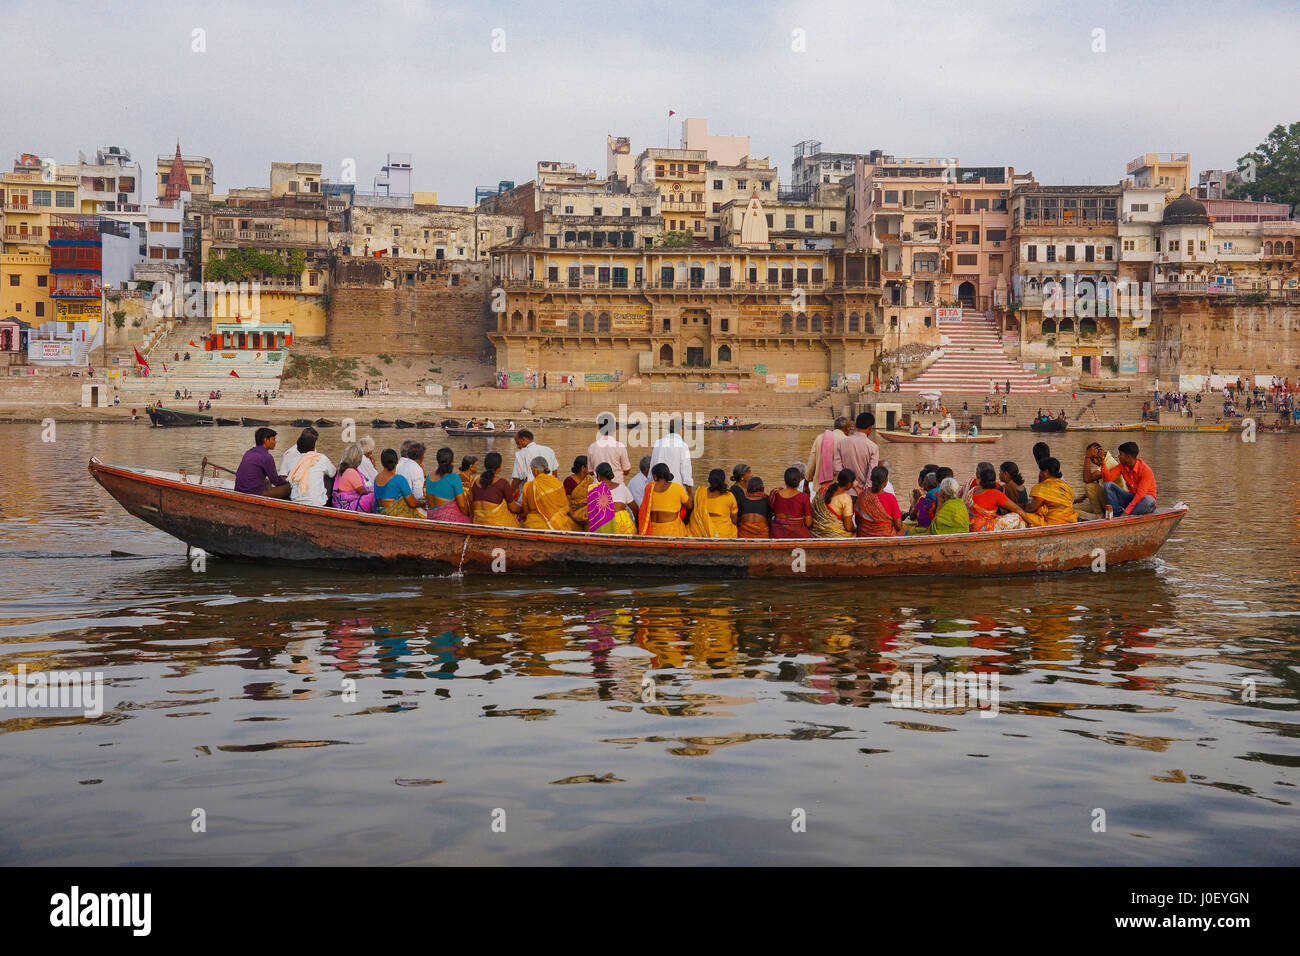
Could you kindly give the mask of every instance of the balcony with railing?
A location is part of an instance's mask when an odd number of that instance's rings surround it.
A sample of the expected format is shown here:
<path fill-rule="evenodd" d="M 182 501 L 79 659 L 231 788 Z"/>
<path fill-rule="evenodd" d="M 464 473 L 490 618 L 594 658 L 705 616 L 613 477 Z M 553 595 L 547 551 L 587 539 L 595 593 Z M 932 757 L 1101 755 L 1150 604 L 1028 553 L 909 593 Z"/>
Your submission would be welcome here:
<path fill-rule="evenodd" d="M 100 276 L 52 275 L 50 283 L 49 294 L 51 298 L 99 298 L 102 292 L 102 284 Z"/>
<path fill-rule="evenodd" d="M 38 213 L 47 210 L 48 206 L 42 206 L 32 203 L 25 197 L 6 197 L 3 202 L 3 209 L 5 212 L 18 213 Z"/>
<path fill-rule="evenodd" d="M 45 243 L 45 231 L 41 226 L 30 227 L 6 226 L 3 238 L 5 242 L 20 242 Z"/>

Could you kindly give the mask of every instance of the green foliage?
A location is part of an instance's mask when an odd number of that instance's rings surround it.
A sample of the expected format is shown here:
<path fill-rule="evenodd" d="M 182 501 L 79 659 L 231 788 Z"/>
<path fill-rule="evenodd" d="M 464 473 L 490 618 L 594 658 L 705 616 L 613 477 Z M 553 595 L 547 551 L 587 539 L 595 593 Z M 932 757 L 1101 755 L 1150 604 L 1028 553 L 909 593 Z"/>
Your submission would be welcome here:
<path fill-rule="evenodd" d="M 290 251 L 288 268 L 289 274 L 296 277 L 301 276 L 305 270 L 306 262 L 306 254 L 304 250 L 298 249 L 294 249 Z"/>
<path fill-rule="evenodd" d="M 223 257 L 210 259 L 204 273 L 204 278 L 209 281 L 228 282 L 248 281 L 268 277 L 280 277 L 290 274 L 290 266 L 280 254 L 251 248 L 238 248 L 227 251 Z M 299 253 L 299 249 L 292 252 Z"/>
<path fill-rule="evenodd" d="M 1286 127 L 1279 124 L 1269 133 L 1267 139 L 1254 150 L 1238 158 L 1237 167 L 1243 176 L 1243 181 L 1230 190 L 1230 197 L 1286 203 L 1294 209 L 1300 202 L 1300 122 L 1295 122 Z"/>
<path fill-rule="evenodd" d="M 672 248 L 687 247 L 694 245 L 694 238 L 690 232 L 677 230 L 679 231 L 668 231 L 656 241 L 656 246 Z"/>
<path fill-rule="evenodd" d="M 378 353 L 377 358 L 382 361 L 387 365 L 391 365 L 393 360 L 392 356 L 386 353 Z"/>
<path fill-rule="evenodd" d="M 126 318 L 126 313 L 122 310 L 117 310 L 112 312 L 112 316 L 115 328 L 120 329 L 124 327 Z"/>

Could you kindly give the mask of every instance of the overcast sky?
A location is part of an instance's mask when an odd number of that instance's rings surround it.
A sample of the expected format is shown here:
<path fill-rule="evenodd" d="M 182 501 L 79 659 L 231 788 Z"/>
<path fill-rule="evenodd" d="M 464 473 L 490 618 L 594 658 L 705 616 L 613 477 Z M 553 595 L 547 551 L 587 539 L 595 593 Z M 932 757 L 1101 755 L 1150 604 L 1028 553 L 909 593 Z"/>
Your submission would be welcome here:
<path fill-rule="evenodd" d="M 603 171 L 606 133 L 631 136 L 633 151 L 669 142 L 668 109 L 674 109 L 670 145 L 678 146 L 681 117 L 708 117 L 712 133 L 752 136 L 751 153 L 770 157 L 788 180 L 793 143 L 817 138 L 831 151 L 956 156 L 966 165 L 1012 165 L 1046 183 L 1104 183 L 1122 179 L 1127 161 L 1147 151 L 1190 151 L 1194 170 L 1229 167 L 1277 124 L 1300 120 L 1300 4 L 1293 0 L 1230 2 L 954 2 L 831 0 L 804 3 L 598 2 L 511 3 L 392 0 L 290 4 L 273 1 L 111 3 L 3 0 L 3 92 L 0 96 L 0 163 L 26 151 L 66 163 L 103 145 L 121 145 L 151 170 L 156 154 L 175 149 L 213 158 L 217 190 L 267 184 L 271 161 L 320 161 L 326 178 L 340 180 L 344 159 L 355 159 L 358 189 L 368 191 L 387 151 L 413 153 L 415 189 L 436 190 L 442 203 L 468 204 L 475 186 L 532 179 L 538 159 L 562 160 Z M 503 30 L 505 52 L 493 52 L 493 30 Z M 205 52 L 195 52 L 194 30 L 202 30 Z M 806 52 L 795 52 L 795 30 L 802 30 Z"/>

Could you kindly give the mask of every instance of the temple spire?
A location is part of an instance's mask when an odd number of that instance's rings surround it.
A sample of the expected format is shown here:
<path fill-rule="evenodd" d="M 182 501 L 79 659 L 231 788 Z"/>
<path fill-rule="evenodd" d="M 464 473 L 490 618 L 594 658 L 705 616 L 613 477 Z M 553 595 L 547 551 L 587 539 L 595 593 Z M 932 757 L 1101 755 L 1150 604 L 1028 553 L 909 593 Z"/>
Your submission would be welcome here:
<path fill-rule="evenodd" d="M 179 200 L 181 191 L 188 188 L 188 178 L 183 164 L 179 142 L 177 142 L 176 151 L 169 174 L 164 197 L 165 202 Z"/>

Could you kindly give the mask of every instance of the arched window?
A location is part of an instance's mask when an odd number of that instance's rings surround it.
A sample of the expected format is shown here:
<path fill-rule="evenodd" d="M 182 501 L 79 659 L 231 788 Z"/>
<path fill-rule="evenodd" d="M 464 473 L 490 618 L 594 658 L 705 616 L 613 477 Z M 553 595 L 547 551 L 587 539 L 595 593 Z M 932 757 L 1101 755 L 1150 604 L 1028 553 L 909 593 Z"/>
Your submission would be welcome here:
<path fill-rule="evenodd" d="M 512 331 L 522 331 L 524 327 L 524 321 L 522 313 L 517 310 L 511 315 L 511 327 Z"/>
<path fill-rule="evenodd" d="M 529 310 L 527 314 L 527 327 L 529 332 L 535 332 L 537 329 L 536 315 L 533 310 Z"/>
<path fill-rule="evenodd" d="M 1285 244 L 1285 255 L 1290 256 L 1294 255 L 1294 246 L 1293 241 L 1287 241 Z"/>
<path fill-rule="evenodd" d="M 1041 331 L 1044 336 L 1053 335 L 1055 334 L 1057 330 L 1055 321 L 1052 319 L 1046 319 L 1042 321 Z"/>
<path fill-rule="evenodd" d="M 595 332 L 595 318 L 594 314 L 590 312 L 586 312 L 583 316 L 583 331 L 587 333 Z"/>
<path fill-rule="evenodd" d="M 670 344 L 664 344 L 659 351 L 659 360 L 661 365 L 671 367 L 673 364 L 673 350 Z"/>
<path fill-rule="evenodd" d="M 1069 318 L 1063 318 L 1059 325 L 1059 331 L 1061 334 L 1074 333 L 1075 327 L 1073 320 Z"/>
<path fill-rule="evenodd" d="M 796 331 L 802 333 L 808 331 L 808 317 L 803 313 L 799 313 L 796 317 Z"/>
<path fill-rule="evenodd" d="M 850 313 L 848 323 L 848 333 L 857 333 L 860 329 L 860 315 L 856 311 Z"/>
<path fill-rule="evenodd" d="M 570 312 L 567 318 L 568 331 L 574 333 L 579 332 L 579 317 L 577 312 Z"/>
<path fill-rule="evenodd" d="M 1266 241 L 1264 244 L 1264 252 L 1265 256 L 1273 256 L 1273 243 L 1270 241 Z"/>
<path fill-rule="evenodd" d="M 717 359 L 719 363 L 730 363 L 732 360 L 732 353 L 730 347 L 726 345 L 719 347 Z"/>
<path fill-rule="evenodd" d="M 812 332 L 819 333 L 823 331 L 823 318 L 820 313 L 812 315 L 811 326 Z"/>
<path fill-rule="evenodd" d="M 598 331 L 602 333 L 606 333 L 610 332 L 611 324 L 610 316 L 608 312 L 601 312 L 598 318 Z"/>
<path fill-rule="evenodd" d="M 789 313 L 783 313 L 780 320 L 780 329 L 781 333 L 786 334 L 793 332 L 793 316 Z"/>
<path fill-rule="evenodd" d="M 1096 321 L 1091 318 L 1082 318 L 1079 323 L 1079 333 L 1085 336 L 1092 335 L 1096 335 L 1098 327 Z"/>
<path fill-rule="evenodd" d="M 839 334 L 843 334 L 845 327 L 845 317 L 843 313 L 838 313 L 835 318 L 835 332 Z"/>

